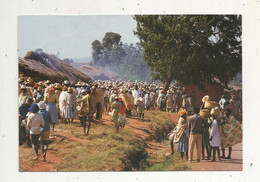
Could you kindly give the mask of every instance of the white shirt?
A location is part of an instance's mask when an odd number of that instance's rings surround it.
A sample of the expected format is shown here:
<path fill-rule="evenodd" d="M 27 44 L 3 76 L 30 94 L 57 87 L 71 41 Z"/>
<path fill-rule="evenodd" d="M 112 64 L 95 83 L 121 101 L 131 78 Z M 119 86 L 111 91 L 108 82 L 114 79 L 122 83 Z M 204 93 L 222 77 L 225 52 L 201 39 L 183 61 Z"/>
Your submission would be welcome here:
<path fill-rule="evenodd" d="M 41 133 L 40 128 L 40 126 L 41 124 L 43 128 L 45 124 L 45 123 L 42 115 L 38 113 L 30 113 L 28 117 L 27 127 L 30 128 L 30 134 L 39 134 Z"/>
<path fill-rule="evenodd" d="M 138 91 L 136 90 L 134 90 L 133 89 L 132 94 L 134 98 L 134 105 L 137 105 L 137 100 L 140 96 Z"/>

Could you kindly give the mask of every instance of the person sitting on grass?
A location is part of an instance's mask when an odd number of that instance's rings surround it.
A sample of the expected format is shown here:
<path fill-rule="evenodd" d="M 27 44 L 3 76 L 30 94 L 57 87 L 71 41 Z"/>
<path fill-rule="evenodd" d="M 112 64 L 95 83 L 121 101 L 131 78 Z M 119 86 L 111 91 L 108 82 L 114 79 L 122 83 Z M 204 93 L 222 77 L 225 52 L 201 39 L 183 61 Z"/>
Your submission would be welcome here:
<path fill-rule="evenodd" d="M 39 109 L 38 105 L 36 103 L 32 104 L 30 108 L 29 107 L 30 113 L 28 116 L 27 128 L 30 130 L 30 137 L 32 145 L 32 147 L 34 154 L 34 158 L 32 159 L 37 160 L 38 158 L 38 149 L 39 145 L 38 141 L 41 133 L 40 128 L 40 127 L 44 127 L 45 123 L 42 115 L 38 113 Z"/>
<path fill-rule="evenodd" d="M 46 157 L 49 143 L 50 142 L 49 140 L 50 132 L 50 128 L 49 124 L 53 123 L 52 122 L 50 114 L 47 110 L 46 112 L 46 105 L 44 101 L 40 101 L 38 104 L 40 111 L 38 113 L 42 115 L 45 123 L 44 127 L 41 133 L 42 154 L 42 161 L 44 162 L 46 161 Z"/>

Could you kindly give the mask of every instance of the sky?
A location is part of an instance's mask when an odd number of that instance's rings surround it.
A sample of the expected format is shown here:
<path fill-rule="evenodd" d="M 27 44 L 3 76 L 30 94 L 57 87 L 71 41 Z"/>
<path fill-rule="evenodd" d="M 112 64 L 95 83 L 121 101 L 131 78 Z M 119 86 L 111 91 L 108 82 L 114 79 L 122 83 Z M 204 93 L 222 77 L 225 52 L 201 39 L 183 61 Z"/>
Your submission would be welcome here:
<path fill-rule="evenodd" d="M 121 34 L 121 41 L 129 44 L 139 42 L 138 38 L 132 33 L 136 28 L 136 21 L 129 15 L 95 15 L 73 16 L 54 16 L 52 15 L 36 16 L 30 15 L 32 16 L 19 16 L 18 21 L 18 55 L 23 58 L 27 52 L 39 48 L 43 49 L 44 52 L 52 54 L 57 54 L 59 51 L 59 57 L 63 59 L 66 58 L 74 58 L 91 57 L 91 43 L 95 40 L 101 41 L 106 32 L 113 32 Z"/>

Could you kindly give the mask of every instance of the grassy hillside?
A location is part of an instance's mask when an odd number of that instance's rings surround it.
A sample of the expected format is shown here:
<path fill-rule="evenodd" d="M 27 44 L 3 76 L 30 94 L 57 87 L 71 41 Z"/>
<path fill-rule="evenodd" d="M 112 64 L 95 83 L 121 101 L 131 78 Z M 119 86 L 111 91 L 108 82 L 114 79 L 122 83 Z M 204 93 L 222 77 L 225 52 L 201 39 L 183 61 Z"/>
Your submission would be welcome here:
<path fill-rule="evenodd" d="M 51 164 L 50 171 L 133 171 L 174 170 L 189 170 L 190 168 L 185 162 L 180 160 L 179 153 L 169 158 L 165 158 L 165 153 L 170 150 L 169 146 L 169 142 L 166 136 L 175 125 L 177 118 L 176 114 L 169 114 L 157 111 L 147 111 L 145 114 L 145 122 L 134 119 L 129 119 L 125 128 L 119 130 L 119 133 L 115 133 L 115 128 L 113 122 L 112 123 L 106 115 L 103 119 L 92 124 L 89 136 L 82 136 L 82 128 L 81 128 L 78 121 L 70 126 L 69 125 L 61 124 L 57 126 L 57 131 L 51 133 L 51 137 L 52 143 L 49 147 L 50 152 L 55 154 L 58 159 L 55 163 Z M 20 171 L 27 171 L 33 168 L 36 162 L 32 160 L 32 149 L 28 148 L 24 145 L 19 147 L 20 159 Z M 48 153 L 47 155 L 47 162 L 48 160 Z"/>

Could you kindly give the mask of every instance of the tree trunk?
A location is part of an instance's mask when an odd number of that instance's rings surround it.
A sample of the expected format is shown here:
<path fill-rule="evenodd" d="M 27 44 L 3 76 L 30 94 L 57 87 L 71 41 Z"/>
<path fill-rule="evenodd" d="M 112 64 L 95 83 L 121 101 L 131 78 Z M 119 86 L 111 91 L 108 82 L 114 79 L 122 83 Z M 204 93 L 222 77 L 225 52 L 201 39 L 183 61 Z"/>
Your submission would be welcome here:
<path fill-rule="evenodd" d="M 166 93 L 169 87 L 171 82 L 173 79 L 173 75 L 171 72 L 168 76 L 167 80 L 163 83 L 163 94 L 167 94 Z"/>

